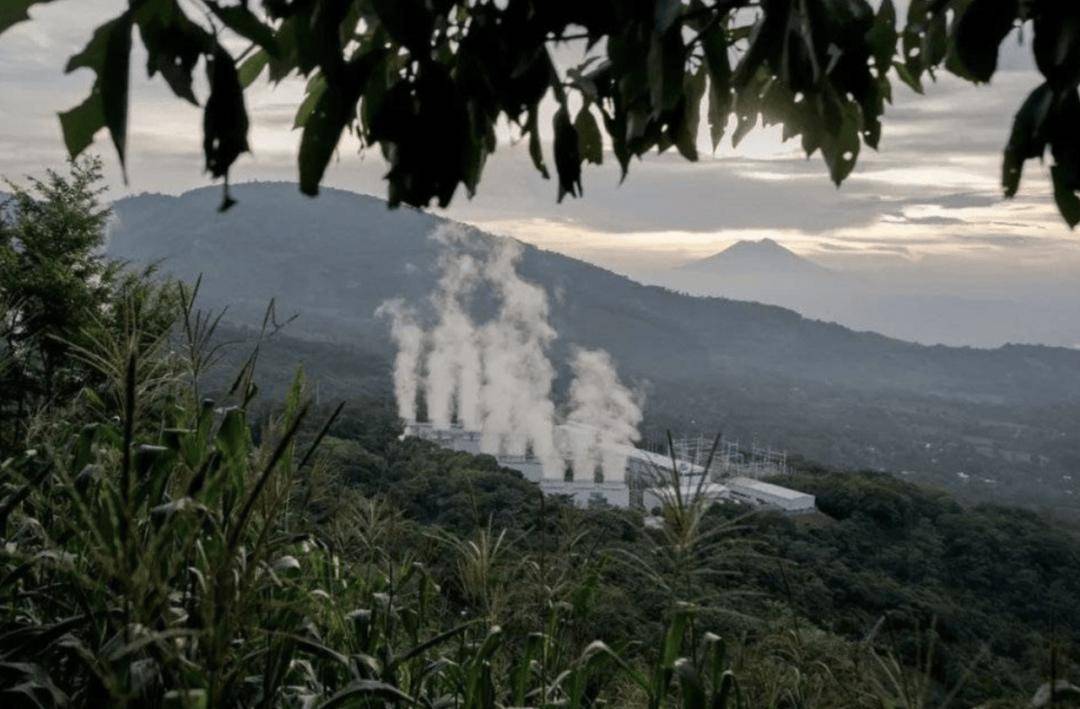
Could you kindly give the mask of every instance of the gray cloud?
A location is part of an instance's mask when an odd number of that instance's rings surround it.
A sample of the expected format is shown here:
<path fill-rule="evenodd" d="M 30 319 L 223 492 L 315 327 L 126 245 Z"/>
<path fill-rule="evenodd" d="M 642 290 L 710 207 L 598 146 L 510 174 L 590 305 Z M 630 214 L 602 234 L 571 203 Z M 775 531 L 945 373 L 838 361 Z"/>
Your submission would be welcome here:
<path fill-rule="evenodd" d="M 907 224 L 930 226 L 936 226 L 962 224 L 968 223 L 966 220 L 954 217 L 931 216 L 923 217 L 908 217 L 901 213 L 893 213 L 885 216 L 892 217 Z"/>

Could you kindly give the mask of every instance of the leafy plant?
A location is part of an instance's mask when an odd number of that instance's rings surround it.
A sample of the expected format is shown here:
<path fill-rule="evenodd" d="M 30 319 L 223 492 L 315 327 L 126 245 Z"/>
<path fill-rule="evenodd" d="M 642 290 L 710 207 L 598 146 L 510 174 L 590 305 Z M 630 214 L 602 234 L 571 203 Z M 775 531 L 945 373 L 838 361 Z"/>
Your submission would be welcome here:
<path fill-rule="evenodd" d="M 832 180 L 838 184 L 852 172 L 862 146 L 877 149 L 894 76 L 921 93 L 923 79 L 941 67 L 966 80 L 987 83 L 995 73 L 1000 43 L 1017 27 L 1030 22 L 1035 60 L 1045 80 L 1020 107 L 1003 160 L 1004 195 L 1015 195 L 1025 161 L 1051 151 L 1055 201 L 1069 225 L 1080 223 L 1080 152 L 1076 130 L 1080 76 L 1080 8 L 1057 0 L 911 0 L 905 22 L 898 23 L 893 0 L 881 0 L 875 9 L 868 0 L 591 0 L 584 2 L 513 0 L 501 4 L 476 0 L 328 0 L 227 4 L 214 0 L 193 0 L 194 20 L 179 0 L 139 0 L 97 29 L 85 49 L 71 58 L 66 71 L 88 68 L 97 76 L 89 98 L 60 117 L 68 150 L 74 157 L 86 149 L 99 129 L 108 128 L 122 165 L 126 156 L 129 63 L 135 30 L 146 51 L 150 76 L 160 73 L 178 98 L 197 104 L 193 75 L 201 59 L 210 85 L 204 104 L 204 155 L 211 176 L 226 178 L 222 209 L 231 205 L 227 176 L 237 157 L 249 149 L 244 90 L 265 73 L 273 84 L 295 73 L 307 81 L 306 94 L 296 113 L 295 126 L 302 129 L 298 160 L 301 191 L 314 195 L 343 134 L 356 133 L 362 147 L 378 147 L 390 166 L 387 175 L 390 204 L 448 205 L 460 185 L 474 195 L 487 158 L 496 148 L 495 124 L 503 118 L 518 127 L 538 171 L 547 179 L 549 170 L 540 139 L 539 106 L 554 100 L 553 147 L 558 199 L 582 194 L 582 164 L 602 162 L 604 132 L 625 176 L 633 157 L 674 147 L 685 159 L 696 160 L 698 127 L 706 119 L 715 149 L 733 116 L 735 145 L 759 124 L 782 125 L 784 139 L 799 137 L 807 156 L 821 152 Z M 10 0 L 0 16 L 0 33 L 24 18 L 32 5 L 51 0 Z M 552 49 L 568 45 L 581 50 L 580 60 L 560 73 Z M 222 41 L 225 34 L 245 40 L 249 47 L 235 58 Z"/>

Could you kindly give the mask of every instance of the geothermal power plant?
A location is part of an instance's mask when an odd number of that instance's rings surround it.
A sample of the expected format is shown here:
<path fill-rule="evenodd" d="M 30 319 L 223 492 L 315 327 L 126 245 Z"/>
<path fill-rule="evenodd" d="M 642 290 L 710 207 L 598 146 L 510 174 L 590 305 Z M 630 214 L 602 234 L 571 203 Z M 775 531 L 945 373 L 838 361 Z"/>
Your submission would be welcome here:
<path fill-rule="evenodd" d="M 668 450 L 646 450 L 637 446 L 644 397 L 622 384 L 611 356 L 601 350 L 574 348 L 569 362 L 572 378 L 565 403 L 557 408 L 553 398 L 554 368 L 547 353 L 556 333 L 549 323 L 548 295 L 542 287 L 521 278 L 517 271 L 522 246 L 509 239 L 490 240 L 475 236 L 459 227 L 441 227 L 431 237 L 443 246 L 439 262 L 440 280 L 424 311 L 400 300 L 386 301 L 376 313 L 388 319 L 397 350 L 394 365 L 394 388 L 399 416 L 406 422 L 404 433 L 457 451 L 495 456 L 501 466 L 515 469 L 550 495 L 565 495 L 581 506 L 600 504 L 651 510 L 674 492 L 673 466 L 678 472 L 680 492 L 799 514 L 815 510 L 813 496 L 759 480 L 787 472 L 785 455 L 755 448 L 744 452 L 735 442 L 722 441 L 708 471 L 701 441 L 682 440 Z M 482 322 L 472 316 L 474 299 L 480 291 L 496 300 L 497 311 Z M 420 421 L 421 403 L 427 417 Z"/>

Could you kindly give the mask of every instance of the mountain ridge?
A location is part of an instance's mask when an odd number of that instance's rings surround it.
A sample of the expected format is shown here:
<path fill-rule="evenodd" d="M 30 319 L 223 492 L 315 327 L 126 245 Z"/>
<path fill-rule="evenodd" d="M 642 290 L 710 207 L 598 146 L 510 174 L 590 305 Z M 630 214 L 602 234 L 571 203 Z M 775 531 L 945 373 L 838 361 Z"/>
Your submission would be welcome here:
<path fill-rule="evenodd" d="M 1038 346 L 1017 346 L 986 349 L 921 345 L 806 318 L 789 309 L 722 298 L 695 297 L 640 283 L 569 257 L 525 246 L 519 270 L 524 278 L 543 285 L 550 296 L 551 324 L 558 333 L 551 356 L 560 368 L 574 346 L 608 349 L 625 378 L 647 394 L 646 414 L 649 430 L 724 431 L 759 437 L 831 464 L 913 470 L 941 478 L 966 469 L 986 469 L 988 478 L 1016 474 L 1016 456 L 1051 460 L 1050 469 L 1033 462 L 1019 467 L 1034 474 L 1067 469 L 1080 454 L 1065 436 L 1080 423 L 1080 351 Z M 230 305 L 230 318 L 242 325 L 260 322 L 268 300 L 275 296 L 279 313 L 301 313 L 288 332 L 304 340 L 359 346 L 386 359 L 392 354 L 386 324 L 375 319 L 374 308 L 386 298 L 401 297 L 423 310 L 436 281 L 440 247 L 428 234 L 446 219 L 415 209 L 391 210 L 378 198 L 327 188 L 317 200 L 302 197 L 290 183 L 246 183 L 232 187 L 240 203 L 222 216 L 215 211 L 220 195 L 213 187 L 174 197 L 133 197 L 116 201 L 109 253 L 136 263 L 162 262 L 163 269 L 188 280 L 202 273 L 204 302 L 214 306 Z M 470 239 L 500 239 L 467 226 Z M 556 387 L 567 384 L 561 372 Z"/>

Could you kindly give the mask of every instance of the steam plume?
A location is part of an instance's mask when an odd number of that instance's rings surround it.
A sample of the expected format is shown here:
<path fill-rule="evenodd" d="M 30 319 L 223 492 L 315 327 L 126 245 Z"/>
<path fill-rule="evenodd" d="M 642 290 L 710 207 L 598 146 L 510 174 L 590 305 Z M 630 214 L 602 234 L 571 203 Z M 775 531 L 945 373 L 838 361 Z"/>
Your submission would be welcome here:
<path fill-rule="evenodd" d="M 548 300 L 543 289 L 520 278 L 517 271 L 522 249 L 516 242 L 503 241 L 493 248 L 485 265 L 485 275 L 501 301 L 498 317 L 484 327 L 481 334 L 484 357 L 484 380 L 482 392 L 484 407 L 481 447 L 485 452 L 524 455 L 529 451 L 543 463 L 545 476 L 557 476 L 560 468 L 554 442 L 554 406 L 550 398 L 554 371 L 545 351 L 556 335 L 548 322 Z"/>
<path fill-rule="evenodd" d="M 432 302 L 439 314 L 439 320 L 431 335 L 431 350 L 427 362 L 427 376 L 425 390 L 429 420 L 436 425 L 444 427 L 449 425 L 455 412 L 458 420 L 465 428 L 475 430 L 481 424 L 481 361 L 475 325 L 465 310 L 465 301 L 475 288 L 481 274 L 477 262 L 472 256 L 459 254 L 448 248 L 440 257 L 441 276 L 438 290 L 432 297 Z M 442 228 L 434 234 L 436 239 L 452 245 L 457 236 Z"/>
<path fill-rule="evenodd" d="M 641 408 L 633 393 L 620 382 L 614 363 L 607 351 L 579 349 L 575 352 L 572 362 L 574 378 L 569 391 L 571 410 L 567 417 L 570 453 L 576 480 L 589 480 L 598 466 L 602 471 L 605 482 L 623 481 L 627 460 L 626 449 L 639 439 L 638 427 L 642 419 Z"/>
<path fill-rule="evenodd" d="M 391 334 L 398 347 L 394 365 L 393 381 L 399 416 L 406 420 L 416 420 L 419 367 L 423 341 L 423 332 L 417 323 L 413 311 L 400 299 L 393 299 L 382 303 L 376 311 L 376 316 L 391 318 Z"/>
<path fill-rule="evenodd" d="M 631 392 L 621 384 L 609 354 L 598 350 L 576 350 L 571 364 L 575 377 L 570 389 L 570 409 L 566 426 L 558 426 L 551 392 L 556 372 L 547 354 L 556 334 L 549 322 L 549 300 L 544 289 L 517 274 L 523 247 L 511 240 L 488 241 L 474 237 L 459 226 L 440 227 L 432 237 L 445 247 L 438 261 L 441 273 L 438 288 L 430 300 L 437 318 L 429 334 L 420 329 L 413 312 L 399 300 L 385 302 L 377 312 L 392 318 L 392 334 L 399 347 L 393 379 L 401 417 L 415 421 L 417 390 L 423 389 L 430 423 L 445 429 L 456 419 L 465 429 L 480 432 L 480 448 L 484 453 L 523 456 L 531 454 L 541 463 L 545 478 L 562 478 L 565 460 L 572 461 L 577 481 L 590 481 L 598 468 L 606 481 L 623 480 L 628 447 L 637 439 L 642 413 Z M 481 286 L 494 295 L 498 313 L 480 325 L 470 315 L 471 299 Z M 422 355 L 426 354 L 423 383 L 419 382 Z"/>

